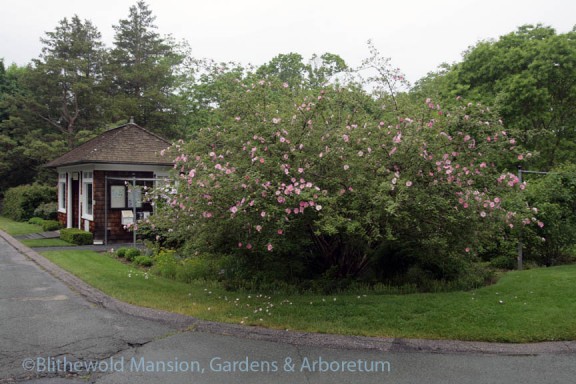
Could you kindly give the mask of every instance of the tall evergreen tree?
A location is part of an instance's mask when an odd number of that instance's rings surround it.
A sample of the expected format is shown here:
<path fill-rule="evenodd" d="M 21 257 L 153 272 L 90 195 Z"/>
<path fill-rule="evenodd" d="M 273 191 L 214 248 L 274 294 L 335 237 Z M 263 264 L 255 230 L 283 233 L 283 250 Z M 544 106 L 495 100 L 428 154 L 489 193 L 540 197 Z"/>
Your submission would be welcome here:
<path fill-rule="evenodd" d="M 30 91 L 22 101 L 28 111 L 61 134 L 69 149 L 78 144 L 78 135 L 82 132 L 91 132 L 102 125 L 105 99 L 103 89 L 103 65 L 106 53 L 100 33 L 94 25 L 88 20 L 83 21 L 76 15 L 69 20 L 64 17 L 54 31 L 46 33 L 46 37 L 41 39 L 44 45 L 40 58 L 34 60 L 31 69 L 23 79 L 24 86 Z"/>
<path fill-rule="evenodd" d="M 155 18 L 145 1 L 139 1 L 136 5 L 131 7 L 128 18 L 120 20 L 118 25 L 114 26 L 115 34 L 114 47 L 111 52 L 110 67 L 113 94 L 116 108 L 115 117 L 119 120 L 126 120 L 133 116 L 138 124 L 167 136 L 171 136 L 171 132 L 178 118 L 178 101 L 174 94 L 178 84 L 177 68 L 183 62 L 183 57 L 177 53 L 176 44 L 169 39 L 161 37 L 156 31 Z"/>

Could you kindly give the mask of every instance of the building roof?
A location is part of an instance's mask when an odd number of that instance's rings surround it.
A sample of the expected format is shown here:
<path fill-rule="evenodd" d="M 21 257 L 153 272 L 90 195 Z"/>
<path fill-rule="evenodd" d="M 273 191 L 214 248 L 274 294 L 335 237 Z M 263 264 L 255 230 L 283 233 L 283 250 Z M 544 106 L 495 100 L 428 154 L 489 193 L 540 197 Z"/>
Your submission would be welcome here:
<path fill-rule="evenodd" d="M 160 152 L 169 147 L 171 143 L 157 135 L 131 122 L 117 128 L 111 129 L 72 150 L 58 158 L 46 164 L 46 167 L 57 167 L 91 163 L 122 164 L 170 165 L 173 163 L 160 155 Z"/>

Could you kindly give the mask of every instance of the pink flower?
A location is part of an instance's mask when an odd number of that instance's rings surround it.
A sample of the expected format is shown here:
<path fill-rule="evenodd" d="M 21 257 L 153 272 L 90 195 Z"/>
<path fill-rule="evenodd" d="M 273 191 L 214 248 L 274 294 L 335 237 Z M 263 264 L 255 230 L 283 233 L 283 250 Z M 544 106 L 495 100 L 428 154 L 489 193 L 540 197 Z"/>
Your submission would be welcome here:
<path fill-rule="evenodd" d="M 229 210 L 234 214 L 237 213 L 238 209 L 236 206 L 232 206 Z"/>
<path fill-rule="evenodd" d="M 344 141 L 345 142 L 349 142 L 349 136 L 345 134 L 342 136 L 342 137 Z"/>
<path fill-rule="evenodd" d="M 519 154 L 517 158 L 519 159 L 517 160 L 523 160 L 524 158 L 525 157 L 521 154 L 520 155 Z"/>
<path fill-rule="evenodd" d="M 267 244 L 267 249 L 268 251 L 272 251 L 273 249 L 273 245 L 270 243 Z"/>
<path fill-rule="evenodd" d="M 266 211 L 262 211 L 260 214 L 262 218 L 263 216 L 263 219 L 266 215 Z"/>
<path fill-rule="evenodd" d="M 252 246 L 249 242 L 246 246 L 246 248 L 250 250 L 251 248 L 252 250 Z"/>
<path fill-rule="evenodd" d="M 537 224 L 540 228 L 543 228 L 544 227 L 544 223 L 540 221 L 538 221 Z"/>
<path fill-rule="evenodd" d="M 238 245 L 239 248 L 242 248 L 243 245 L 242 242 L 239 242 Z"/>
<path fill-rule="evenodd" d="M 260 225 L 258 225 L 254 228 L 259 232 L 261 232 L 262 228 L 262 226 Z"/>
<path fill-rule="evenodd" d="M 277 232 L 278 235 L 283 235 L 283 230 L 282 229 L 278 229 Z"/>
<path fill-rule="evenodd" d="M 350 168 L 349 165 L 345 164 L 343 167 L 344 170 L 348 170 Z"/>
<path fill-rule="evenodd" d="M 412 181 L 407 181 L 406 184 L 407 187 L 411 187 L 413 185 Z"/>

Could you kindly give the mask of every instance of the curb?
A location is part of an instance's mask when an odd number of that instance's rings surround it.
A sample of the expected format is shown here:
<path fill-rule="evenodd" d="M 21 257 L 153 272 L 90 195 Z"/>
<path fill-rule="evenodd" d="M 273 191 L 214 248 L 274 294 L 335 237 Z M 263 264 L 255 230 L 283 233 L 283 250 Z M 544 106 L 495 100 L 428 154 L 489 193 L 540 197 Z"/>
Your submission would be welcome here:
<path fill-rule="evenodd" d="M 0 236 L 19 252 L 93 304 L 112 311 L 163 323 L 182 331 L 202 332 L 248 339 L 289 344 L 299 346 L 323 347 L 337 349 L 362 350 L 373 350 L 385 352 L 410 353 L 481 354 L 513 355 L 568 354 L 576 353 L 576 341 L 550 342 L 519 344 L 459 341 L 455 340 L 435 340 L 347 336 L 271 329 L 205 321 L 181 314 L 141 307 L 126 303 L 113 298 L 96 289 L 50 261 L 5 232 L 0 230 Z"/>

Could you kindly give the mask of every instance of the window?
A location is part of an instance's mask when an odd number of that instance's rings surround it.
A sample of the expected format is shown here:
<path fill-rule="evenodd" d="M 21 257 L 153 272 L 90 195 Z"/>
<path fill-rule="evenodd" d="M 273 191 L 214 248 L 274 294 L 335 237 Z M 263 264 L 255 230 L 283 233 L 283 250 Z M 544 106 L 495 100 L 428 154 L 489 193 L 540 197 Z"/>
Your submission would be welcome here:
<path fill-rule="evenodd" d="M 84 219 L 93 220 L 93 207 L 94 203 L 93 196 L 93 172 L 82 172 L 83 180 L 83 194 L 82 215 Z"/>
<path fill-rule="evenodd" d="M 58 185 L 58 211 L 61 212 L 65 213 L 66 211 L 66 182 L 67 178 L 66 173 L 61 173 L 59 174 Z"/>

